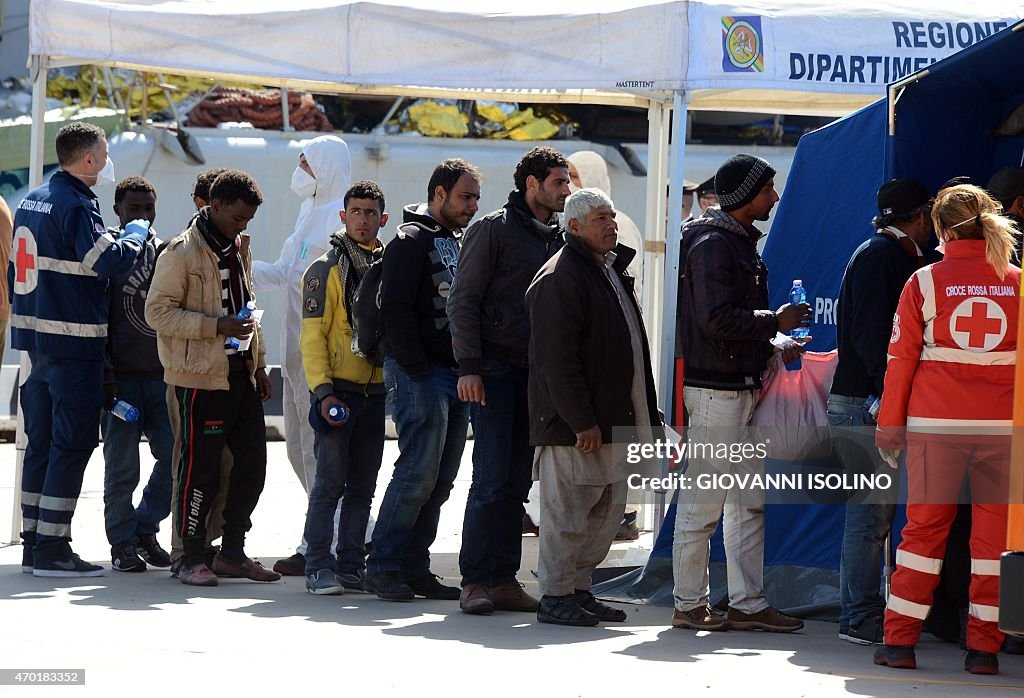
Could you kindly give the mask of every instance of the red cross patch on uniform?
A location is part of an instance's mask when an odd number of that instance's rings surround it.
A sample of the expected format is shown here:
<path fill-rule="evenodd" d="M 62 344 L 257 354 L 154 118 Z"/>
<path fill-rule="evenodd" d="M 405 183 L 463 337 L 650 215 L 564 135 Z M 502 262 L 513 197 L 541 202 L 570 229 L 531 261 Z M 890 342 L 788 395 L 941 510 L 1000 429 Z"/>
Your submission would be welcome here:
<path fill-rule="evenodd" d="M 36 242 L 32 233 L 26 226 L 20 226 L 15 232 L 11 254 L 11 260 L 15 266 L 14 293 L 23 295 L 31 293 L 35 290 L 38 280 L 38 255 Z"/>
<path fill-rule="evenodd" d="M 950 317 L 950 334 L 959 347 L 967 351 L 980 353 L 990 351 L 1000 344 L 1005 335 L 1008 324 L 1005 312 L 994 300 L 982 297 L 971 297 L 960 303 Z"/>

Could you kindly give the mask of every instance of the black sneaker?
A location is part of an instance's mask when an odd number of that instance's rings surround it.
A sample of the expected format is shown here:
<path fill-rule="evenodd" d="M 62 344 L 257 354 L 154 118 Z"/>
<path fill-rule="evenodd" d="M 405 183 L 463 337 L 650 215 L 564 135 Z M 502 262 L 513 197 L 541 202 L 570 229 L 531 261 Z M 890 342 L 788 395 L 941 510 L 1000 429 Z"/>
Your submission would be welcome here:
<path fill-rule="evenodd" d="M 145 562 L 138 554 L 135 543 L 129 542 L 125 542 L 112 546 L 111 553 L 112 568 L 119 571 L 128 572 L 144 572 L 147 567 Z"/>
<path fill-rule="evenodd" d="M 23 543 L 23 556 L 21 569 L 23 573 L 32 574 L 33 570 L 33 544 Z"/>
<path fill-rule="evenodd" d="M 365 575 L 363 571 L 355 571 L 351 572 L 340 572 L 336 575 L 338 580 L 343 586 L 346 591 L 356 591 L 363 592 L 367 591 L 365 583 Z"/>
<path fill-rule="evenodd" d="M 366 589 L 375 593 L 380 599 L 395 601 L 407 601 L 415 599 L 415 593 L 412 588 L 402 580 L 402 573 L 395 571 L 387 571 L 378 573 L 367 573 L 365 580 Z"/>
<path fill-rule="evenodd" d="M 855 626 L 851 626 L 843 638 L 852 643 L 863 645 L 879 645 L 884 644 L 883 633 L 883 617 L 882 615 L 868 617 Z"/>
<path fill-rule="evenodd" d="M 409 580 L 405 580 L 406 585 L 418 596 L 422 596 L 428 599 L 441 600 L 450 600 L 459 601 L 461 594 L 461 588 L 457 587 L 447 586 L 440 583 L 441 577 L 430 573 L 428 573 L 417 578 Z"/>
<path fill-rule="evenodd" d="M 143 534 L 138 536 L 138 543 L 136 547 L 137 553 L 145 562 L 154 567 L 161 568 L 166 568 L 170 567 L 172 562 L 170 556 L 167 551 L 162 548 L 158 542 L 155 534 Z"/>
<path fill-rule="evenodd" d="M 82 560 L 71 548 L 67 542 L 54 546 L 49 546 L 41 551 L 38 546 L 33 549 L 33 566 L 32 575 L 38 577 L 53 577 L 62 578 L 103 576 L 106 570 L 102 567 Z"/>
<path fill-rule="evenodd" d="M 169 572 L 172 578 L 178 578 L 184 562 L 184 557 L 180 557 L 177 559 L 172 561 Z"/>

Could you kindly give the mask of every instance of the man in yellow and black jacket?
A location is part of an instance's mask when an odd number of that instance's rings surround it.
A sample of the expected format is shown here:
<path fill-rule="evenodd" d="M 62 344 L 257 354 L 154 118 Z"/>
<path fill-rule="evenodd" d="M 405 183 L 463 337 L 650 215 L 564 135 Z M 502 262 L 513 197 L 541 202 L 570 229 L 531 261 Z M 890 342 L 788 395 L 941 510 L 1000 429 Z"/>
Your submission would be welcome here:
<path fill-rule="evenodd" d="M 341 217 L 347 227 L 331 236 L 331 250 L 311 264 L 303 276 L 303 314 L 300 340 L 303 366 L 311 395 L 310 422 L 315 432 L 316 475 L 309 497 L 304 536 L 308 546 L 305 557 L 306 590 L 315 594 L 342 594 L 345 588 L 362 589 L 364 570 L 364 541 L 371 503 L 382 458 L 385 435 L 385 392 L 382 370 L 352 351 L 351 305 L 360 279 L 384 251 L 376 236 L 387 220 L 383 193 L 375 182 L 358 181 L 346 192 Z M 335 513 L 341 500 L 337 558 L 331 550 L 335 532 Z"/>

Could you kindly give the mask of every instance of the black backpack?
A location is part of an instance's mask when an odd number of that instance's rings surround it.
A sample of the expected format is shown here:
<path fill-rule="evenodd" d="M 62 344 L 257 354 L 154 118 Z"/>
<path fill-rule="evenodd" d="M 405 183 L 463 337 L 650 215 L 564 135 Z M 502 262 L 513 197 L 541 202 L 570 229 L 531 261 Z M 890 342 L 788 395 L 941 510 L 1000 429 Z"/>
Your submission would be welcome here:
<path fill-rule="evenodd" d="M 352 330 L 352 350 L 354 354 L 365 359 L 374 366 L 383 366 L 384 361 L 383 344 L 384 327 L 380 310 L 381 298 L 382 258 L 370 265 L 359 281 L 352 300 L 350 311 Z"/>
<path fill-rule="evenodd" d="M 350 315 L 352 330 L 352 350 L 354 354 L 363 358 L 376 367 L 383 366 L 384 360 L 384 327 L 381 311 L 381 288 L 383 256 L 372 264 L 360 279 L 355 291 L 350 310 Z M 426 251 L 432 244 L 433 230 L 416 221 L 403 224 L 398 229 L 398 235 L 402 237 L 410 235 L 423 244 Z"/>

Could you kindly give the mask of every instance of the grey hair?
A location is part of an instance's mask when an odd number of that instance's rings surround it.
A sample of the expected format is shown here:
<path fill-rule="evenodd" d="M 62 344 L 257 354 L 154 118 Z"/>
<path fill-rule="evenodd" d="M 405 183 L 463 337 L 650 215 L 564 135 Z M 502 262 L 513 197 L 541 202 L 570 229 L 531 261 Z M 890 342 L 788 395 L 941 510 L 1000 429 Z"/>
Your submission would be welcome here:
<path fill-rule="evenodd" d="M 584 222 L 586 217 L 595 208 L 604 205 L 614 208 L 614 204 L 609 196 L 599 189 L 595 188 L 584 188 L 576 191 L 566 199 L 564 207 L 565 224 L 568 229 L 569 220 L 576 220 L 580 223 Z"/>

